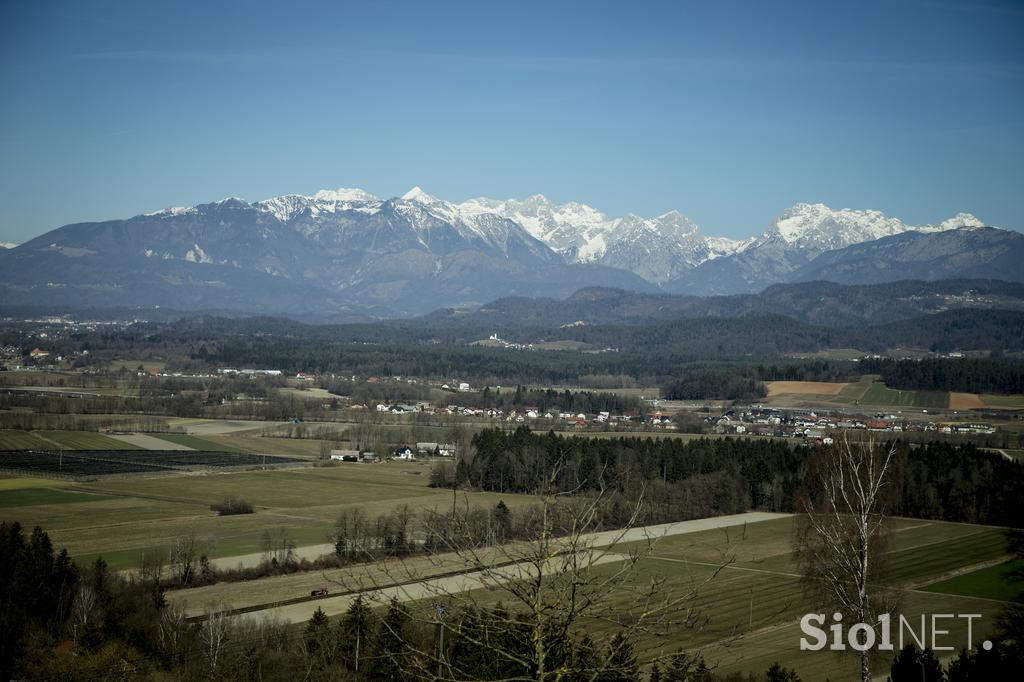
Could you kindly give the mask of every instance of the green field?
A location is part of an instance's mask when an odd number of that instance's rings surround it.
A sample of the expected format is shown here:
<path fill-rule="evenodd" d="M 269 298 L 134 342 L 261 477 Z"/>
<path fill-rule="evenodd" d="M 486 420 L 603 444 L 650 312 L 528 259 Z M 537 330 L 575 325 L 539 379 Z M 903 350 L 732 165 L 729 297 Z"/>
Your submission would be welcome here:
<path fill-rule="evenodd" d="M 643 564 L 651 575 L 665 575 L 677 589 L 700 584 L 715 567 L 728 564 L 720 574 L 700 589 L 698 601 L 708 621 L 697 631 L 681 631 L 677 641 L 648 640 L 639 650 L 649 658 L 677 647 L 702 652 L 709 664 L 717 664 L 719 672 L 761 673 L 776 660 L 796 669 L 804 680 L 856 680 L 856 661 L 829 652 L 799 652 L 799 616 L 819 608 L 809 601 L 790 550 L 794 524 L 792 519 L 759 522 L 746 527 L 661 538 Z M 934 579 L 1006 555 L 1005 535 L 1000 529 L 959 524 L 901 519 L 896 520 L 886 561 L 889 568 L 888 584 L 905 591 L 899 611 L 910 619 L 930 612 L 982 613 L 975 636 L 991 633 L 996 615 L 1003 605 L 995 591 L 1007 588 L 997 573 L 978 571 L 986 588 L 970 590 L 957 586 L 947 590 L 932 589 L 958 579 L 937 583 Z M 967 635 L 961 623 L 952 624 L 950 639 L 959 642 Z M 875 672 L 887 671 L 889 659 L 876 661 Z M 917 591 L 921 583 L 931 583 L 928 593 Z"/>
<path fill-rule="evenodd" d="M 0 478 L 0 492 L 28 488 L 50 488 L 65 487 L 72 484 L 70 481 L 61 481 L 23 476 L 13 476 L 15 477 Z"/>
<path fill-rule="evenodd" d="M 850 404 L 861 401 L 867 392 L 877 379 L 877 375 L 865 375 L 858 381 L 847 385 L 840 391 L 839 395 L 833 398 L 830 402 L 845 404 Z"/>
<path fill-rule="evenodd" d="M 859 405 L 885 407 L 909 407 L 939 409 L 949 408 L 949 396 L 948 392 L 901 390 L 891 389 L 879 380 L 878 375 L 864 375 L 856 382 L 851 383 L 844 387 L 837 396 L 827 400 L 827 402 L 842 405 Z M 808 400 L 813 396 L 807 396 Z"/>
<path fill-rule="evenodd" d="M 146 434 L 165 441 L 200 451 L 248 452 L 243 448 L 239 447 L 226 441 L 228 439 L 221 439 L 217 442 L 208 439 L 190 435 L 182 434 L 169 434 L 156 433 L 152 434 Z"/>
<path fill-rule="evenodd" d="M 128 450 L 137 449 L 133 445 L 92 432 L 80 431 L 39 431 L 34 433 L 43 439 L 51 442 L 47 449 L 61 448 L 79 450 Z"/>
<path fill-rule="evenodd" d="M 662 538 L 649 548 L 646 542 L 616 546 L 615 552 L 637 551 L 641 557 L 629 582 L 602 600 L 612 618 L 587 619 L 582 627 L 595 639 L 605 639 L 618 630 L 617 618 L 629 623 L 640 605 L 635 589 L 659 579 L 665 594 L 692 594 L 674 613 L 677 619 L 689 619 L 690 626 L 680 623 L 660 634 L 637 629 L 637 653 L 642 662 L 680 650 L 700 655 L 720 674 L 740 673 L 761 675 L 774 661 L 796 670 L 802 680 L 857 681 L 860 663 L 856 657 L 826 651 L 800 651 L 800 617 L 807 613 L 832 613 L 828 605 L 817 603 L 798 574 L 791 550 L 795 519 L 789 518 Z M 916 624 L 923 615 L 938 613 L 981 614 L 971 626 L 974 645 L 993 633 L 996 617 L 1006 603 L 995 597 L 976 594 L 923 592 L 918 585 L 966 569 L 1005 554 L 1005 539 L 1000 529 L 961 524 L 895 519 L 887 561 L 894 567 L 888 582 L 901 595 L 894 614 Z M 942 625 L 949 633 L 940 636 L 939 645 L 965 646 L 967 640 L 966 621 L 952 618 Z M 510 607 L 516 600 L 500 587 L 492 590 L 475 590 L 471 599 L 486 606 L 500 602 Z M 887 674 L 892 654 L 881 653 L 873 663 L 875 676 Z M 612 574 L 620 569 L 613 562 L 593 569 L 592 579 Z"/>
<path fill-rule="evenodd" d="M 5 429 L 0 431 L 0 450 L 44 450 L 53 448 L 53 444 L 47 441 L 43 440 L 29 432 Z"/>
<path fill-rule="evenodd" d="M 241 451 L 259 454 L 272 454 L 315 459 L 319 457 L 321 440 L 311 439 L 300 439 L 246 436 L 207 436 L 203 439 L 220 447 L 233 448 Z"/>
<path fill-rule="evenodd" d="M 883 406 L 897 406 L 931 408 L 944 408 L 948 406 L 949 399 L 948 393 L 942 392 L 919 391 L 890 389 L 880 382 L 874 382 L 860 400 L 861 404 Z"/>
<path fill-rule="evenodd" d="M 81 450 L 123 450 L 136 449 L 132 445 L 94 432 L 86 431 L 37 431 L 29 432 L 14 430 L 0 430 L 0 450 L 54 450 L 58 449 Z"/>
<path fill-rule="evenodd" d="M 931 584 L 921 589 L 930 592 L 978 597 L 1003 601 L 1024 601 L 1024 581 L 1013 581 L 1008 578 L 1009 571 L 1024 571 L 1024 562 L 1019 560 L 1002 563 Z"/>
<path fill-rule="evenodd" d="M 25 527 L 39 525 L 48 531 L 56 547 L 65 547 L 77 561 L 88 561 L 101 554 L 115 570 L 136 567 L 144 551 L 166 551 L 175 538 L 192 533 L 201 539 L 211 559 L 261 551 L 264 530 L 283 528 L 298 545 L 326 543 L 339 510 L 359 506 L 373 518 L 406 503 L 415 510 L 451 507 L 452 492 L 428 487 L 430 466 L 393 462 L 374 465 L 353 464 L 330 467 L 308 467 L 254 471 L 219 472 L 194 475 L 123 478 L 62 486 L 73 498 L 76 490 L 97 494 L 70 499 L 52 491 L 45 493 L 18 493 L 9 505 L 0 506 L 0 521 L 18 521 Z M 256 513 L 223 517 L 210 510 L 210 506 L 230 495 L 241 496 L 256 507 Z M 493 507 L 501 498 L 511 507 L 533 499 L 507 494 L 467 493 L 468 504 Z M 37 482 L 33 488 L 45 487 Z"/>
<path fill-rule="evenodd" d="M 17 507 L 60 504 L 97 502 L 105 500 L 116 499 L 110 496 L 77 492 L 70 492 L 65 490 L 48 488 L 20 488 L 8 490 L 0 490 L 0 508 L 7 507 Z"/>

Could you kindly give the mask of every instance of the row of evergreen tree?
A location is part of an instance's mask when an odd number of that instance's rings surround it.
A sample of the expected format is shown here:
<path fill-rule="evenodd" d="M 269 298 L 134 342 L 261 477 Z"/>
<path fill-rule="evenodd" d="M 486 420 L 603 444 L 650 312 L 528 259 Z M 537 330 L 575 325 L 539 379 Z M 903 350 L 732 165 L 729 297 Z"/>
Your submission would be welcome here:
<path fill-rule="evenodd" d="M 612 526 L 631 508 L 628 502 L 643 495 L 649 504 L 647 522 L 671 521 L 754 509 L 789 512 L 798 511 L 798 495 L 803 488 L 807 462 L 815 449 L 772 439 L 740 438 L 659 439 L 647 438 L 591 438 L 534 433 L 524 427 L 511 431 L 490 429 L 479 432 L 472 440 L 474 455 L 459 460 L 454 477 L 457 484 L 494 492 L 534 493 L 552 484 L 559 492 L 609 489 L 622 506 L 611 503 L 604 509 Z M 1024 526 L 1024 510 L 1017 502 L 1024 485 L 1024 467 L 996 453 L 978 449 L 975 445 L 938 442 L 921 445 L 896 442 L 889 507 L 893 515 L 1020 528 Z"/>
<path fill-rule="evenodd" d="M 901 389 L 1006 394 L 1024 394 L 1024 361 L 1007 358 L 927 358 L 918 360 L 869 360 L 864 362 L 864 372 L 879 373 L 888 387 Z"/>

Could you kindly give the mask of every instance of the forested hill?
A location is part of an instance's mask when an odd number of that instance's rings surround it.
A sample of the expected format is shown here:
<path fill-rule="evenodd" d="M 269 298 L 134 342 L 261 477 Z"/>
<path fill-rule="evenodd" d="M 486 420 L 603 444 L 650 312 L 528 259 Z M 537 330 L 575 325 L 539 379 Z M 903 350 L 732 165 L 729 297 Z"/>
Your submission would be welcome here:
<path fill-rule="evenodd" d="M 866 352 L 882 352 L 893 347 L 910 347 L 942 352 L 959 350 L 1014 351 L 1024 349 L 1024 311 L 966 309 L 944 312 L 886 324 L 838 328 L 806 324 L 785 316 L 684 318 L 636 325 L 617 324 L 556 327 L 508 322 L 499 331 L 506 340 L 527 343 L 570 340 L 623 352 L 674 352 L 697 358 L 776 357 L 781 354 L 812 352 L 828 348 L 856 348 Z M 170 343 L 213 346 L 227 343 L 256 348 L 273 346 L 280 339 L 298 348 L 304 343 L 329 346 L 333 344 L 416 345 L 462 345 L 488 337 L 495 329 L 468 319 L 397 321 L 340 325 L 306 325 L 282 318 L 258 317 L 239 319 L 199 316 L 168 323 L 136 325 L 123 341 Z"/>
<path fill-rule="evenodd" d="M 1024 284 L 993 280 L 945 280 L 930 282 L 908 280 L 880 285 L 851 286 L 822 281 L 774 285 L 757 294 L 705 297 L 641 293 L 599 288 L 581 289 L 567 299 L 509 297 L 496 300 L 474 311 L 442 310 L 427 316 L 426 320 L 445 320 L 502 327 L 512 321 L 522 324 L 553 326 L 583 322 L 589 324 L 639 324 L 683 318 L 783 315 L 811 324 L 836 327 L 892 322 L 955 309 L 991 309 L 1024 310 Z"/>
<path fill-rule="evenodd" d="M 832 348 L 855 348 L 867 353 L 883 353 L 898 346 L 938 351 L 975 351 L 1010 352 L 1024 350 L 1024 312 L 993 310 L 958 310 L 883 325 L 836 328 L 808 325 L 783 316 L 683 319 L 639 325 L 591 325 L 557 328 L 535 326 L 514 328 L 500 333 L 510 339 L 527 343 L 561 340 L 584 344 L 595 352 L 540 350 L 529 351 L 468 345 L 493 333 L 493 328 L 452 321 L 427 320 L 327 326 L 306 325 L 274 318 L 229 319 L 212 317 L 190 318 L 172 323 L 137 324 L 115 334 L 108 331 L 75 332 L 66 338 L 42 342 L 13 329 L 0 333 L 0 343 L 23 346 L 23 353 L 38 344 L 58 353 L 89 349 L 92 357 L 101 357 L 103 351 L 143 358 L 139 351 L 153 352 L 164 358 L 182 358 L 178 368 L 254 367 L 364 375 L 480 378 L 505 383 L 574 380 L 583 375 L 604 374 L 653 378 L 674 376 L 698 363 L 740 362 L 772 362 L 786 354 L 804 354 Z"/>
<path fill-rule="evenodd" d="M 639 292 L 597 287 L 581 288 L 566 299 L 535 297 L 502 297 L 478 308 L 440 309 L 418 318 L 400 318 L 392 321 L 421 328 L 472 327 L 499 329 L 529 327 L 543 328 L 582 323 L 594 325 L 624 324 L 635 325 L 689 318 L 716 317 L 723 318 L 783 315 L 808 324 L 836 327 L 888 323 L 950 310 L 971 309 L 1024 311 L 1024 283 L 995 280 L 951 279 L 930 282 L 909 280 L 873 285 L 846 285 L 821 281 L 772 285 L 758 294 L 718 296 L 697 296 Z M 5 305 L 0 301 L 0 315 L 20 319 L 68 314 L 78 319 L 108 320 L 145 319 L 158 323 L 199 316 L 242 319 L 255 315 L 234 310 L 206 310 L 200 313 L 175 310 L 171 305 L 155 308 L 101 308 L 75 309 L 70 307 Z M 313 313 L 296 308 L 294 314 L 278 313 L 274 317 L 287 318 L 309 324 L 336 324 L 375 323 L 383 320 L 364 314 Z"/>

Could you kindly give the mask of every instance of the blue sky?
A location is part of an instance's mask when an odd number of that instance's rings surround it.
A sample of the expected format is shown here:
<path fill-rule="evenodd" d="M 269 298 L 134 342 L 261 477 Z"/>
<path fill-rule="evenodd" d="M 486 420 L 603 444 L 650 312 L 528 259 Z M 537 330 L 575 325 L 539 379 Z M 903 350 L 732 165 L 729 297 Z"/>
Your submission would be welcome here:
<path fill-rule="evenodd" d="M 256 199 L 337 187 L 359 187 L 387 198 L 416 185 L 448 200 L 545 194 L 557 201 L 581 200 L 611 214 L 657 214 L 675 208 L 695 219 L 709 234 L 738 237 L 760 232 L 781 210 L 798 201 L 823 202 L 835 207 L 876 208 L 913 224 L 934 222 L 964 209 L 993 225 L 1024 229 L 1024 6 L 1019 2 L 555 2 L 165 2 L 79 2 L 3 2 L 0 12 L 0 241 L 19 242 L 69 222 L 124 217 L 173 205 L 190 205 L 232 196 Z"/>

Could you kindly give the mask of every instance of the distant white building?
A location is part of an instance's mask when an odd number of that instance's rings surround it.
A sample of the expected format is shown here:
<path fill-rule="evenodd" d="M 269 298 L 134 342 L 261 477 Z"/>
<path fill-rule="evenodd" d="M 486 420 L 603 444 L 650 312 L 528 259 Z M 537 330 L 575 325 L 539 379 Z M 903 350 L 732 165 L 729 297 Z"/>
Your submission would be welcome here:
<path fill-rule="evenodd" d="M 395 451 L 394 456 L 397 459 L 409 461 L 415 461 L 416 457 L 412 449 L 406 446 L 404 446 L 399 448 Z"/>
<path fill-rule="evenodd" d="M 469 392 L 470 390 L 470 386 L 469 384 L 465 382 L 461 382 L 458 386 L 458 391 L 461 392 Z"/>

